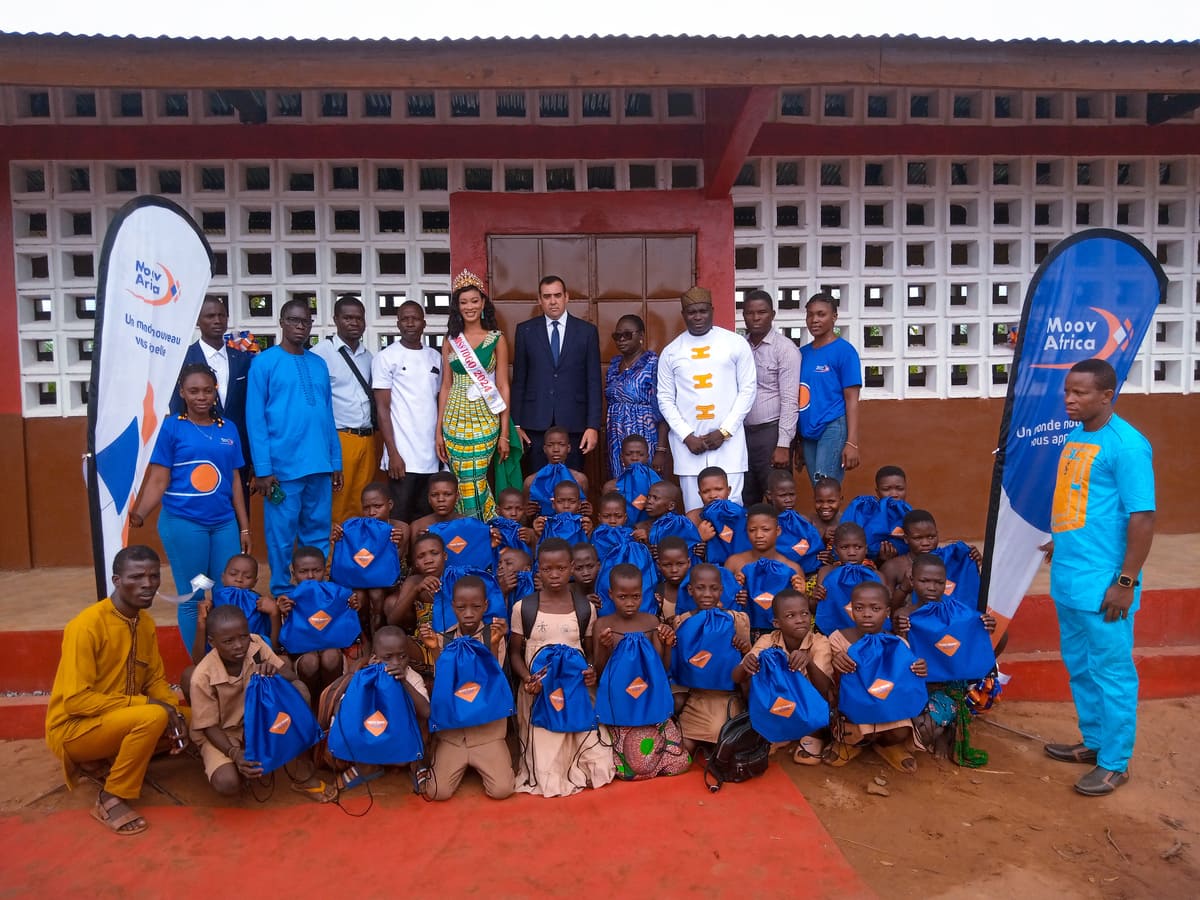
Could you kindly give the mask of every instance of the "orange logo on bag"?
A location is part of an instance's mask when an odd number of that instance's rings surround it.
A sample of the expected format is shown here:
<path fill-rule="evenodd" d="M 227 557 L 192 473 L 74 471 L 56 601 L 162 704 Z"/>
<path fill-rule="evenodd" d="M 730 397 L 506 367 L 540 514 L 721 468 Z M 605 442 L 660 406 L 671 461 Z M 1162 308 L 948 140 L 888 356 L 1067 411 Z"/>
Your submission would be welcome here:
<path fill-rule="evenodd" d="M 283 712 L 279 712 L 275 720 L 269 729 L 270 733 L 281 735 L 285 734 L 289 729 L 292 721 L 290 716 Z"/>
<path fill-rule="evenodd" d="M 633 499 L 632 504 L 637 510 L 643 510 L 645 507 L 647 499 L 645 495 L 640 494 L 635 498 Z"/>
<path fill-rule="evenodd" d="M 319 631 L 323 630 L 333 618 L 323 610 L 319 610 L 312 615 L 308 619 L 309 624 L 315 629 Z"/>
<path fill-rule="evenodd" d="M 376 557 L 367 549 L 363 548 L 353 556 L 354 561 L 361 567 L 365 568 L 371 564 Z"/>
<path fill-rule="evenodd" d="M 763 592 L 753 598 L 755 603 L 759 605 L 762 609 L 766 610 L 770 608 L 774 598 L 772 594 L 768 592 Z"/>
<path fill-rule="evenodd" d="M 800 555 L 804 555 L 810 549 L 810 542 L 806 539 L 802 539 L 792 546 L 793 551 Z"/>
<path fill-rule="evenodd" d="M 897 526 L 892 531 L 890 535 L 903 537 L 904 533 L 902 526 Z"/>
<path fill-rule="evenodd" d="M 636 677 L 625 689 L 626 693 L 637 700 L 648 688 L 648 684 L 640 677 Z"/>
<path fill-rule="evenodd" d="M 729 526 L 725 526 L 721 531 L 719 535 L 721 540 L 727 543 L 731 541 L 734 535 L 733 529 Z"/>
<path fill-rule="evenodd" d="M 894 688 L 894 683 L 881 678 L 875 681 L 868 689 L 868 693 L 878 699 L 882 700 L 886 699 Z"/>
<path fill-rule="evenodd" d="M 708 664 L 712 656 L 710 652 L 705 650 L 701 650 L 689 658 L 688 662 L 695 667 L 702 669 Z"/>
<path fill-rule="evenodd" d="M 565 696 L 561 687 L 551 692 L 548 696 L 548 700 L 555 710 L 561 712 L 565 705 Z"/>
<path fill-rule="evenodd" d="M 794 713 L 796 704 L 782 697 L 777 697 L 769 711 L 770 713 L 784 718 L 789 718 Z"/>
<path fill-rule="evenodd" d="M 950 634 L 946 634 L 940 640 L 936 642 L 935 647 L 946 656 L 951 657 L 957 652 L 960 647 L 960 642 Z"/>
<path fill-rule="evenodd" d="M 944 589 L 944 596 L 950 596 L 954 591 L 956 587 L 956 583 L 953 581 L 947 580 L 946 585 Z"/>
<path fill-rule="evenodd" d="M 481 689 L 481 685 L 474 682 L 467 682 L 454 692 L 455 696 L 469 703 L 473 702 Z"/>
<path fill-rule="evenodd" d="M 388 728 L 388 721 L 381 711 L 377 710 L 366 718 L 363 723 L 365 729 L 373 735 L 377 737 L 383 733 Z"/>
<path fill-rule="evenodd" d="M 461 535 L 459 535 L 446 544 L 446 548 L 452 552 L 458 554 L 462 552 L 467 547 L 468 543 Z"/>

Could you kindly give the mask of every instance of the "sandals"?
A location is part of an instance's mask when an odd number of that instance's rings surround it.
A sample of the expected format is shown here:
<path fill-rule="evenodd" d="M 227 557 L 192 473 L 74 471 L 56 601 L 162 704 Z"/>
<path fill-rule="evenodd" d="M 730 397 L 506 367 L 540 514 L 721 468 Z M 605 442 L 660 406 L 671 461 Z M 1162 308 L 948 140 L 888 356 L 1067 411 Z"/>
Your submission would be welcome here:
<path fill-rule="evenodd" d="M 844 743 L 839 741 L 832 744 L 829 749 L 831 754 L 823 761 L 827 764 L 833 767 L 842 767 L 861 754 L 863 747 L 860 745 L 853 745 Z"/>
<path fill-rule="evenodd" d="M 887 745 L 875 742 L 872 746 L 876 754 L 895 770 L 904 774 L 914 774 L 917 769 L 916 761 L 903 744 L 893 744 Z"/>
<path fill-rule="evenodd" d="M 1043 749 L 1046 755 L 1055 760 L 1064 762 L 1096 765 L 1098 754 L 1096 750 L 1088 748 L 1083 742 L 1071 745 L 1065 744 L 1045 744 Z"/>
<path fill-rule="evenodd" d="M 796 765 L 813 766 L 820 764 L 825 750 L 825 744 L 820 739 L 810 736 L 806 736 L 799 741 L 792 755 L 793 761 Z"/>
<path fill-rule="evenodd" d="M 335 801 L 338 795 L 336 786 L 320 780 L 317 785 L 313 786 L 293 782 L 290 786 L 292 790 L 305 796 L 317 803 L 327 803 Z"/>
<path fill-rule="evenodd" d="M 1128 771 L 1118 772 L 1097 766 L 1080 778 L 1074 786 L 1077 792 L 1086 796 L 1103 796 L 1111 793 L 1128 781 L 1130 777 Z"/>
<path fill-rule="evenodd" d="M 115 834 L 126 836 L 139 834 L 147 830 L 149 826 L 143 817 L 128 806 L 125 800 L 112 794 L 106 799 L 102 799 L 98 796 L 97 801 L 91 812 L 91 816 Z M 125 806 L 127 811 L 118 815 L 113 814 L 114 807 Z"/>
<path fill-rule="evenodd" d="M 373 771 L 362 772 L 357 767 L 352 765 L 339 774 L 335 782 L 335 786 L 338 792 L 350 790 L 381 777 L 384 773 L 384 767 L 372 767 Z"/>

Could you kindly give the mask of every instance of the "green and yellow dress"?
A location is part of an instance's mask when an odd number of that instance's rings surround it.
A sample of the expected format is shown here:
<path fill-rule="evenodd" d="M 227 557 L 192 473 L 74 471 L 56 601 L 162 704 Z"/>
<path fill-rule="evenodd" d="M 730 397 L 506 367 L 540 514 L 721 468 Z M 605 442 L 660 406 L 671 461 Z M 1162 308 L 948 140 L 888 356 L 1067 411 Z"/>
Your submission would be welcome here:
<path fill-rule="evenodd" d="M 487 480 L 488 467 L 495 452 L 499 431 L 499 418 L 489 407 L 456 355 L 451 353 L 452 384 L 446 407 L 442 431 L 451 467 L 459 482 L 459 513 L 487 521 L 495 515 L 495 502 Z M 492 330 L 474 350 L 479 362 L 490 374 L 495 372 L 495 351 L 502 334 Z"/>

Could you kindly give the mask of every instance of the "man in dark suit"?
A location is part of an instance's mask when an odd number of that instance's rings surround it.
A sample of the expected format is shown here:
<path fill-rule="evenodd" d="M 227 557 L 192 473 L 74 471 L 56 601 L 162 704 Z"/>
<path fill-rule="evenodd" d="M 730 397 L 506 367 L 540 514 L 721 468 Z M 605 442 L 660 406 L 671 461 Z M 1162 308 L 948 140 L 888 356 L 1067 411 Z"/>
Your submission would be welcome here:
<path fill-rule="evenodd" d="M 583 455 L 597 447 L 601 415 L 602 388 L 597 328 L 590 323 L 567 313 L 569 295 L 561 277 L 549 275 L 539 281 L 539 304 L 543 314 L 519 324 L 516 331 L 511 395 L 512 416 L 525 447 L 529 473 L 535 472 L 547 464 L 542 445 L 545 431 L 555 424 L 569 432 L 572 448 L 565 465 L 576 470 L 583 469 Z"/>
<path fill-rule="evenodd" d="M 198 363 L 206 364 L 217 374 L 218 398 L 214 414 L 233 423 L 237 428 L 244 458 L 249 462 L 249 448 L 245 420 L 247 377 L 253 355 L 246 351 L 227 347 L 224 336 L 228 325 L 228 311 L 222 298 L 210 296 L 203 301 L 197 322 L 200 338 L 187 348 L 182 366 Z M 170 400 L 170 414 L 177 415 L 185 413 L 185 403 L 179 395 L 178 384 Z M 247 487 L 253 469 L 248 463 L 242 470 L 245 481 L 243 487 Z"/>

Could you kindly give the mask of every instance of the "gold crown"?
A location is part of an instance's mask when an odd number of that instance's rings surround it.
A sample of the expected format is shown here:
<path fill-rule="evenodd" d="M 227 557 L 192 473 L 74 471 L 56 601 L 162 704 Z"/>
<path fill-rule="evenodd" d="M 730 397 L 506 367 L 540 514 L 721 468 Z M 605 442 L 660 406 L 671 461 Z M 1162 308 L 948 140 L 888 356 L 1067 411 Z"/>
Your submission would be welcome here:
<path fill-rule="evenodd" d="M 482 293 L 486 293 L 486 286 L 480 278 L 469 270 L 464 268 L 453 280 L 452 285 L 452 292 L 457 292 L 463 288 L 472 287 L 476 288 Z"/>

